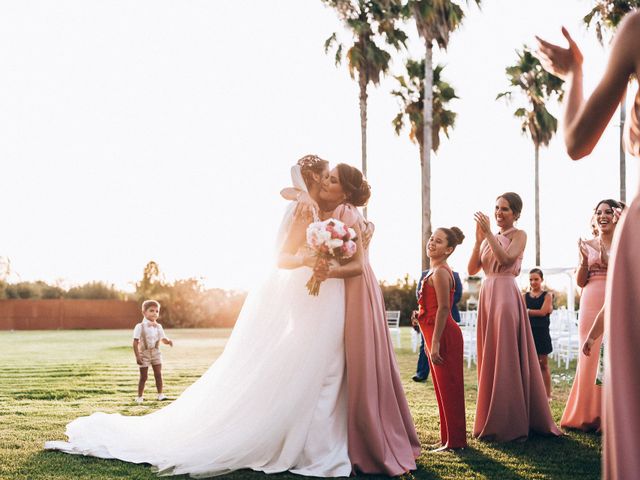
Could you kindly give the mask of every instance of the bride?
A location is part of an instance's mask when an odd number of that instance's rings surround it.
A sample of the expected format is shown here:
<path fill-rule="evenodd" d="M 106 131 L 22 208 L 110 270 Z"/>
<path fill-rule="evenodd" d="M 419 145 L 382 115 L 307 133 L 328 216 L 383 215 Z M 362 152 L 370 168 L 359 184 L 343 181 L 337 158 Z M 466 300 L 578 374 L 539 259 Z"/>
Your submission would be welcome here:
<path fill-rule="evenodd" d="M 159 474 L 189 474 L 194 477 L 220 475 L 244 468 L 270 473 L 289 471 L 297 474 L 322 477 L 349 476 L 352 470 L 348 455 L 344 341 L 345 291 L 343 278 L 360 275 L 362 271 L 362 244 L 359 240 L 357 252 L 350 264 L 339 267 L 332 277 L 323 282 L 318 296 L 310 296 L 305 287 L 315 260 L 304 248 L 306 226 L 310 222 L 300 215 L 294 215 L 295 204 L 290 204 L 283 220 L 278 237 L 280 268 L 273 271 L 263 285 L 248 295 L 234 329 L 222 354 L 204 375 L 171 404 L 151 414 L 140 416 L 98 413 L 76 419 L 66 426 L 67 441 L 46 442 L 45 448 L 76 454 L 118 459 L 135 463 L 150 463 Z M 317 199 L 323 181 L 328 177 L 328 162 L 315 156 L 305 156 L 291 169 L 293 185 Z"/>

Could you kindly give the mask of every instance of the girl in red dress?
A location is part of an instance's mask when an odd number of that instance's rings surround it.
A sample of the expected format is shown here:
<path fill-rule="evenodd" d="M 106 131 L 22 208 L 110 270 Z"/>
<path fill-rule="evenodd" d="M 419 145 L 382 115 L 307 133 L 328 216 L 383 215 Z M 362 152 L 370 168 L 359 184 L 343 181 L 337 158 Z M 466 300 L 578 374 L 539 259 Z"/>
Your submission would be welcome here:
<path fill-rule="evenodd" d="M 441 447 L 435 451 L 465 448 L 467 444 L 463 370 L 463 339 L 461 330 L 451 316 L 451 308 L 455 287 L 452 271 L 446 262 L 448 258 L 465 237 L 458 227 L 438 228 L 431 236 L 427 246 L 427 255 L 430 259 L 431 268 L 422 283 L 419 298 L 418 322 L 425 340 L 427 353 L 429 357 L 432 370 L 432 376 L 438 404 L 441 424 Z"/>

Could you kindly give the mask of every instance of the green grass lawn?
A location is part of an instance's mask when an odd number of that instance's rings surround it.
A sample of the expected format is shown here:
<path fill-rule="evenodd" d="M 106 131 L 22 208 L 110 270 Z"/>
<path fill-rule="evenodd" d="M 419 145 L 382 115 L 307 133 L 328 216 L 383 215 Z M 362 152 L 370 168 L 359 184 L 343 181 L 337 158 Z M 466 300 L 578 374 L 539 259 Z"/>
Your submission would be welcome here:
<path fill-rule="evenodd" d="M 76 417 L 99 411 L 138 415 L 149 413 L 161 407 L 160 402 L 148 401 L 141 405 L 134 404 L 138 375 L 131 348 L 131 332 L 122 330 L 0 332 L 0 479 L 157 479 L 147 466 L 43 451 L 44 440 L 64 439 L 65 425 Z M 600 436 L 571 432 L 561 438 L 534 437 L 523 443 L 491 444 L 469 439 L 469 448 L 462 453 L 428 453 L 428 446 L 439 442 L 438 410 L 431 382 L 417 384 L 411 381 L 417 355 L 410 351 L 409 330 L 403 332 L 403 349 L 397 350 L 399 365 L 414 419 L 424 448 L 412 477 L 424 479 L 600 479 Z M 222 351 L 230 330 L 213 329 L 171 330 L 170 335 L 175 341 L 175 348 L 163 348 L 165 393 L 173 399 L 206 370 Z M 573 364 L 568 371 L 553 366 L 554 389 L 552 407 L 554 419 L 559 422 L 575 368 Z M 467 427 L 471 431 L 475 411 L 476 373 L 473 368 L 466 371 Z M 241 471 L 225 476 L 233 479 L 266 478 L 262 473 Z M 301 478 L 291 474 L 280 474 L 277 478 Z M 154 392 L 152 375 L 146 392 Z"/>

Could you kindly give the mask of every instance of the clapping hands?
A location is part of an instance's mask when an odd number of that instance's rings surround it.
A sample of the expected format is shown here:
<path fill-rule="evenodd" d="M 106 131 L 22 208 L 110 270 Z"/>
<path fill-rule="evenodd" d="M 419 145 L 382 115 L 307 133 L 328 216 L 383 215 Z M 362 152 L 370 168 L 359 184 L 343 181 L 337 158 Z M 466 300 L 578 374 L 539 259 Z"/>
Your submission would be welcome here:
<path fill-rule="evenodd" d="M 537 36 L 538 48 L 536 52 L 536 56 L 540 61 L 544 69 L 550 73 L 562 79 L 566 79 L 571 74 L 582 70 L 583 56 L 579 48 L 565 27 L 562 27 L 562 32 L 569 44 L 568 48 L 561 47 L 546 41 Z"/>
<path fill-rule="evenodd" d="M 585 267 L 588 263 L 588 253 L 587 253 L 585 244 L 584 240 L 580 239 L 578 241 L 579 253 L 579 257 L 580 265 L 585 265 Z"/>
<path fill-rule="evenodd" d="M 481 243 L 487 236 L 491 234 L 491 227 L 490 220 L 488 216 L 481 212 L 476 212 L 474 215 L 474 219 L 476 222 L 476 242 Z"/>

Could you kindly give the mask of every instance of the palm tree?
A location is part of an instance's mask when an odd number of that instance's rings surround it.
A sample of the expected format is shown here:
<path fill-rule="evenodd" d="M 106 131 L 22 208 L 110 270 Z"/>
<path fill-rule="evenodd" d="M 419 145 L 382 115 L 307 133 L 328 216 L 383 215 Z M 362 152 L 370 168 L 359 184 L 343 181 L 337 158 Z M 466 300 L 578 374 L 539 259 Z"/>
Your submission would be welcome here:
<path fill-rule="evenodd" d="M 623 17 L 629 12 L 640 7 L 640 0 L 596 0 L 595 6 L 592 9 L 583 19 L 588 28 L 594 22 L 596 34 L 598 41 L 603 45 L 605 33 L 613 34 Z M 626 89 L 620 103 L 620 124 L 619 143 L 620 199 L 626 202 L 626 160 L 623 139 L 623 131 L 626 118 Z"/>
<path fill-rule="evenodd" d="M 396 76 L 399 86 L 391 93 L 400 100 L 401 110 L 392 121 L 396 134 L 400 135 L 407 119 L 410 128 L 409 133 L 410 140 L 420 146 L 421 158 L 424 146 L 424 93 L 425 63 L 424 59 L 420 61 L 409 59 L 405 63 L 407 76 Z M 432 119 L 431 132 L 428 136 L 432 151 L 437 152 L 440 142 L 440 131 L 448 137 L 449 130 L 455 126 L 456 113 L 446 108 L 447 104 L 452 100 L 458 98 L 452 86 L 443 80 L 441 75 L 444 66 L 438 64 L 432 73 L 433 82 L 431 98 L 432 102 Z M 428 260 L 426 253 L 426 244 L 428 237 L 423 237 L 422 260 L 423 268 L 427 268 Z"/>
<path fill-rule="evenodd" d="M 359 86 L 359 101 L 360 107 L 362 172 L 366 177 L 367 171 L 366 128 L 367 124 L 367 88 L 370 83 L 378 85 L 382 76 L 387 72 L 391 61 L 391 54 L 375 42 L 379 38 L 396 49 L 403 48 L 407 38 L 405 33 L 396 27 L 396 22 L 400 17 L 402 7 L 401 0 L 321 0 L 327 5 L 335 9 L 344 25 L 352 34 L 352 43 L 347 47 L 339 42 L 337 33 L 333 33 L 324 43 L 325 54 L 335 47 L 335 64 L 340 66 L 345 56 L 351 79 L 357 79 Z"/>
<path fill-rule="evenodd" d="M 428 267 L 428 258 L 425 253 L 426 242 L 431 234 L 431 184 L 431 153 L 433 149 L 431 132 L 433 127 L 433 115 L 432 111 L 433 103 L 432 95 L 433 89 L 433 48 L 435 42 L 441 49 L 446 50 L 449 42 L 450 34 L 460 26 L 464 17 L 464 12 L 459 2 L 447 0 L 408 0 L 406 7 L 406 13 L 415 19 L 417 30 L 425 45 L 424 70 L 424 90 L 426 94 L 426 99 L 423 103 L 423 136 L 425 140 L 421 146 L 422 219 L 423 259 L 423 270 Z M 476 4 L 480 5 L 480 0 L 474 0 Z"/>
<path fill-rule="evenodd" d="M 513 115 L 521 120 L 521 129 L 524 135 L 528 134 L 534 144 L 535 154 L 534 168 L 535 174 L 535 245 L 536 265 L 540 265 L 540 231 L 539 198 L 539 151 L 541 146 L 547 146 L 557 130 L 557 119 L 546 109 L 546 103 L 554 96 L 560 101 L 563 95 L 563 80 L 550 74 L 543 69 L 538 59 L 534 56 L 529 48 L 525 46 L 522 51 L 516 51 L 518 58 L 517 64 L 506 68 L 506 74 L 513 89 L 499 94 L 496 98 L 511 98 L 514 91 L 519 91 L 526 100 L 527 106 L 517 108 Z"/>

